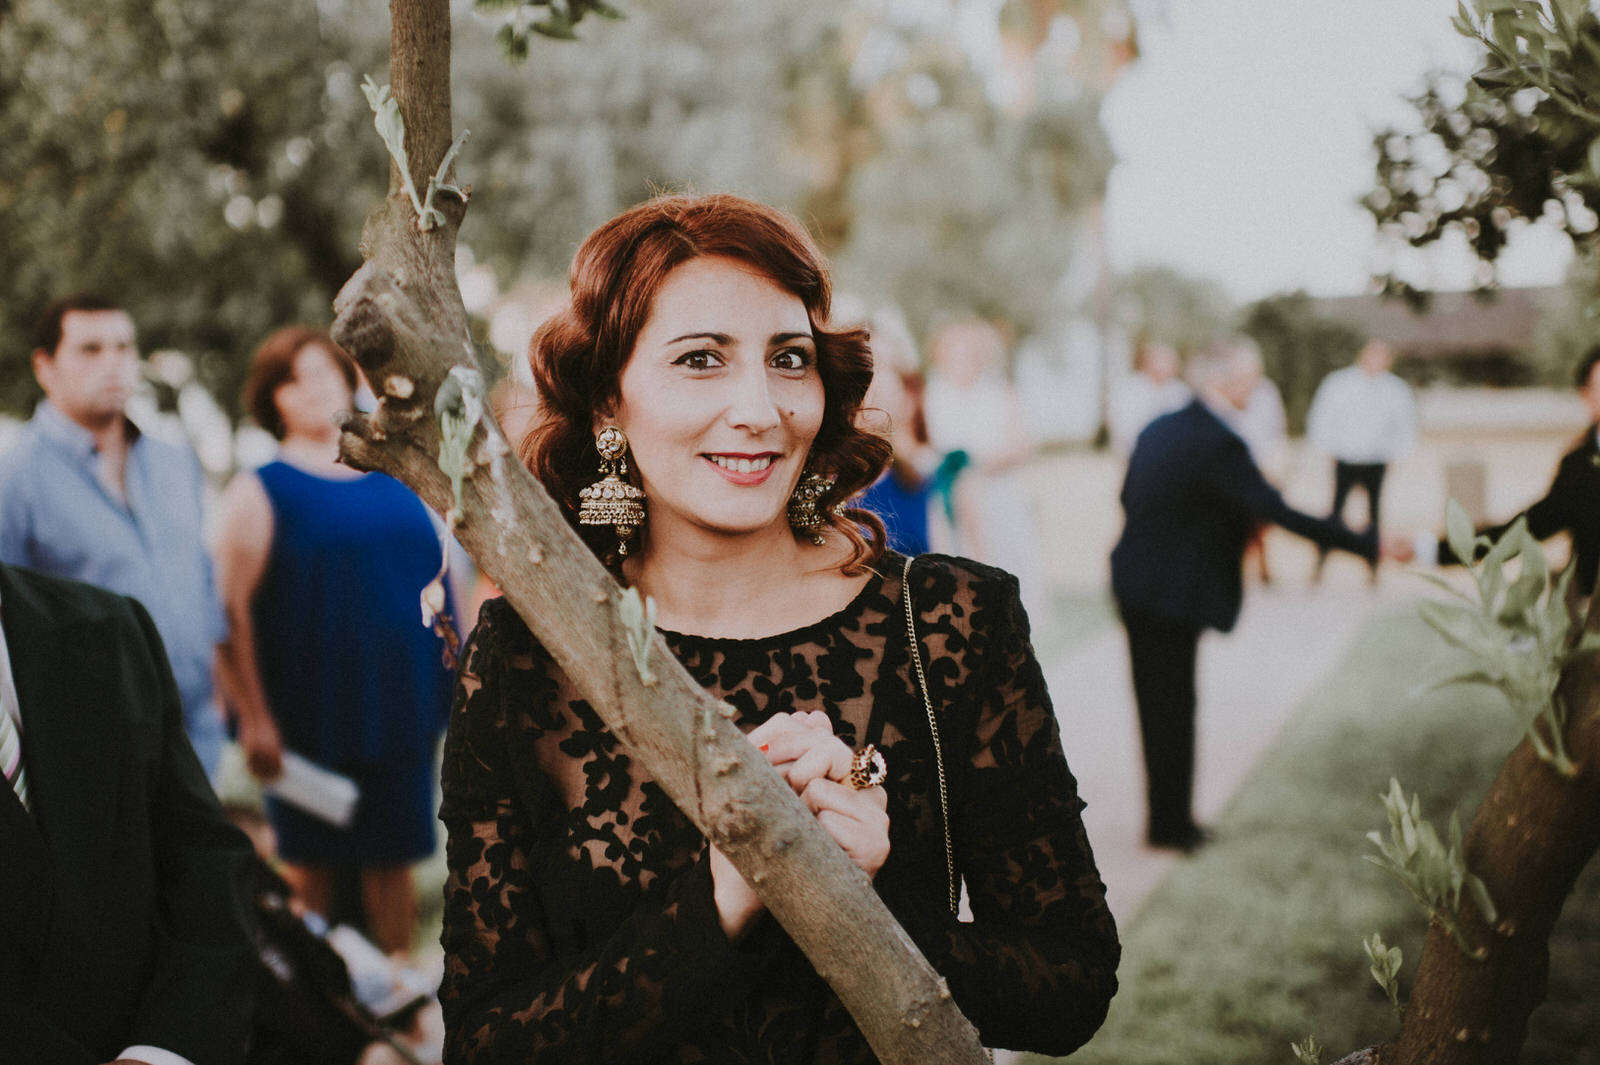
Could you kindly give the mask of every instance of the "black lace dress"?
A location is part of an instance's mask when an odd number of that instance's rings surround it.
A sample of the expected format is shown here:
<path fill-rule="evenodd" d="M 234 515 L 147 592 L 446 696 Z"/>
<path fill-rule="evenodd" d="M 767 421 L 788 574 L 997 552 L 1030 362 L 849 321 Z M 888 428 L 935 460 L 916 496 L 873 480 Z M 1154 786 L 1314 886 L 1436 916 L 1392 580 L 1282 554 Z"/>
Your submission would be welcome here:
<path fill-rule="evenodd" d="M 503 599 L 487 603 L 465 652 L 445 752 L 441 818 L 447 827 L 449 876 L 444 917 L 446 1062 L 868 1063 L 877 1060 L 844 1008 L 771 916 L 762 917 L 737 944 L 721 932 L 702 835 L 629 757 Z M 887 905 L 941 974 L 987 1044 L 1063 1054 L 1082 1044 L 1100 1026 L 1115 987 L 1119 944 L 1081 819 L 1077 795 L 1012 576 L 965 560 L 925 555 L 912 568 L 912 589 L 927 674 L 945 746 L 955 851 L 975 919 L 961 924 L 949 914 L 935 755 L 923 701 L 914 686 L 901 597 L 901 558 L 890 554 L 847 608 L 803 629 L 751 641 L 665 634 L 677 657 L 701 684 L 733 705 L 745 730 L 780 712 L 823 709 L 846 744 L 876 743 L 887 759 L 891 852 L 874 883 Z"/>

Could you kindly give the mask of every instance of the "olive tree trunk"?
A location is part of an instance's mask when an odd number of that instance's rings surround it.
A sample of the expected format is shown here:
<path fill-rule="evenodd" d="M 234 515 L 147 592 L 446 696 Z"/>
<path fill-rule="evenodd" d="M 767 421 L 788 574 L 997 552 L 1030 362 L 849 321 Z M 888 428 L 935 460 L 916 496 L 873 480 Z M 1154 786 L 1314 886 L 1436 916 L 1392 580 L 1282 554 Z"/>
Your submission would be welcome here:
<path fill-rule="evenodd" d="M 708 838 L 725 852 L 841 999 L 882 1061 L 896 1065 L 982 1062 L 981 1042 L 940 979 L 858 870 L 730 720 L 733 711 L 698 687 L 647 625 L 648 661 L 639 669 L 619 607 L 622 590 L 568 526 L 557 506 L 515 458 L 486 408 L 469 446 L 470 466 L 457 512 L 451 480 L 440 470 L 435 397 L 453 370 L 476 365 L 453 265 L 456 237 L 466 206 L 462 197 L 442 192 L 435 201 L 446 221 L 422 232 L 398 166 L 393 166 L 389 195 L 370 217 L 363 235 L 363 264 L 337 297 L 334 336 L 355 357 L 380 400 L 374 414 L 348 422 L 341 441 L 343 460 L 356 468 L 383 471 L 406 483 L 437 511 L 458 513 L 457 537 L 626 748 Z M 421 194 L 451 144 L 449 0 L 391 0 L 392 34 L 391 87 L 404 119 L 412 182 Z"/>
<path fill-rule="evenodd" d="M 1485 951 L 1480 958 L 1467 957 L 1437 921 L 1430 927 L 1398 1040 L 1342 1058 L 1338 1065 L 1516 1065 L 1526 1037 L 1530 1014 L 1546 999 L 1551 931 L 1576 880 L 1600 846 L 1600 656 L 1589 656 L 1566 667 L 1559 689 L 1571 714 L 1564 736 L 1577 772 L 1568 778 L 1540 759 L 1526 738 L 1508 755 L 1475 815 L 1464 841 L 1467 867 L 1482 878 L 1498 913 L 1492 926 L 1471 902 L 1464 902 L 1460 919 L 1468 943 Z M 1589 615 L 1588 629 L 1600 632 L 1599 608 Z"/>
<path fill-rule="evenodd" d="M 1480 961 L 1465 956 L 1437 924 L 1430 928 L 1393 1061 L 1398 1065 L 1510 1065 L 1518 1060 L 1526 1035 L 1529 1015 L 1546 998 L 1550 933 L 1578 876 L 1600 845 L 1600 661 L 1592 655 L 1567 667 L 1561 689 L 1572 715 L 1564 735 L 1578 773 L 1570 778 L 1560 775 L 1523 740 L 1507 759 L 1478 810 L 1464 841 L 1467 866 L 1482 878 L 1498 913 L 1491 927 L 1471 904 L 1463 904 L 1463 926 L 1469 942 L 1488 951 Z"/>

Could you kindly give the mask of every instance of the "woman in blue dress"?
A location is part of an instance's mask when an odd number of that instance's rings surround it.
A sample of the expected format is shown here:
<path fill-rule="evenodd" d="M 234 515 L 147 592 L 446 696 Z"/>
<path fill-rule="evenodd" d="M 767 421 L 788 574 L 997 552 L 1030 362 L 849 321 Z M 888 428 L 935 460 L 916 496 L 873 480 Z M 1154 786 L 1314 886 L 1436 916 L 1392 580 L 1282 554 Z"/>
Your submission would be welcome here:
<path fill-rule="evenodd" d="M 323 332 L 292 326 L 270 335 L 255 353 L 244 397 L 252 417 L 281 441 L 277 460 L 234 479 L 225 492 L 217 549 L 219 579 L 231 630 L 219 656 L 221 682 L 250 771 L 266 782 L 280 775 L 285 749 L 354 779 L 361 791 L 351 823 L 343 829 L 269 796 L 266 809 L 276 831 L 286 879 L 308 907 L 327 914 L 337 871 L 357 869 L 368 933 L 386 952 L 403 956 L 410 946 L 416 907 L 410 866 L 435 851 L 432 770 L 434 750 L 447 718 L 452 681 L 441 640 L 420 623 L 419 593 L 440 569 L 440 540 L 428 511 L 408 488 L 384 474 L 356 472 L 338 463 L 338 420 L 351 409 L 358 372 L 349 357 Z"/>

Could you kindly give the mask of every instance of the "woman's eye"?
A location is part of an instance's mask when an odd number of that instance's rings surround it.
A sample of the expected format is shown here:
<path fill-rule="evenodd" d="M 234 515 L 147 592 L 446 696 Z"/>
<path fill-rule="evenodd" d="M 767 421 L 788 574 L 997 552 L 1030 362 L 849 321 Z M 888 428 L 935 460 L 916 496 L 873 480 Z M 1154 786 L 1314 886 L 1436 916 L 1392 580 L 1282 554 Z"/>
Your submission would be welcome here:
<path fill-rule="evenodd" d="M 702 370 L 711 368 L 719 363 L 718 358 L 715 353 L 707 350 L 696 350 L 687 352 L 675 359 L 673 365 L 680 365 L 695 370 Z"/>
<path fill-rule="evenodd" d="M 797 371 L 807 369 L 813 362 L 813 356 L 808 350 L 797 348 L 790 348 L 777 351 L 772 357 L 772 365 L 777 369 Z"/>

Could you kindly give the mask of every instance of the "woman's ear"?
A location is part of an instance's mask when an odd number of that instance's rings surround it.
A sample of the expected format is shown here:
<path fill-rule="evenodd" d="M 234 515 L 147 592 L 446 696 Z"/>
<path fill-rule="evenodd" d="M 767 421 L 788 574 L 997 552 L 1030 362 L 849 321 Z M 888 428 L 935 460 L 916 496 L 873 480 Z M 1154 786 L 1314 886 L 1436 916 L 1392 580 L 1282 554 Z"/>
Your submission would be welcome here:
<path fill-rule="evenodd" d="M 616 398 L 610 398 L 599 401 L 591 421 L 591 435 L 598 435 L 601 430 L 608 426 L 617 424 L 617 411 L 619 404 Z"/>

